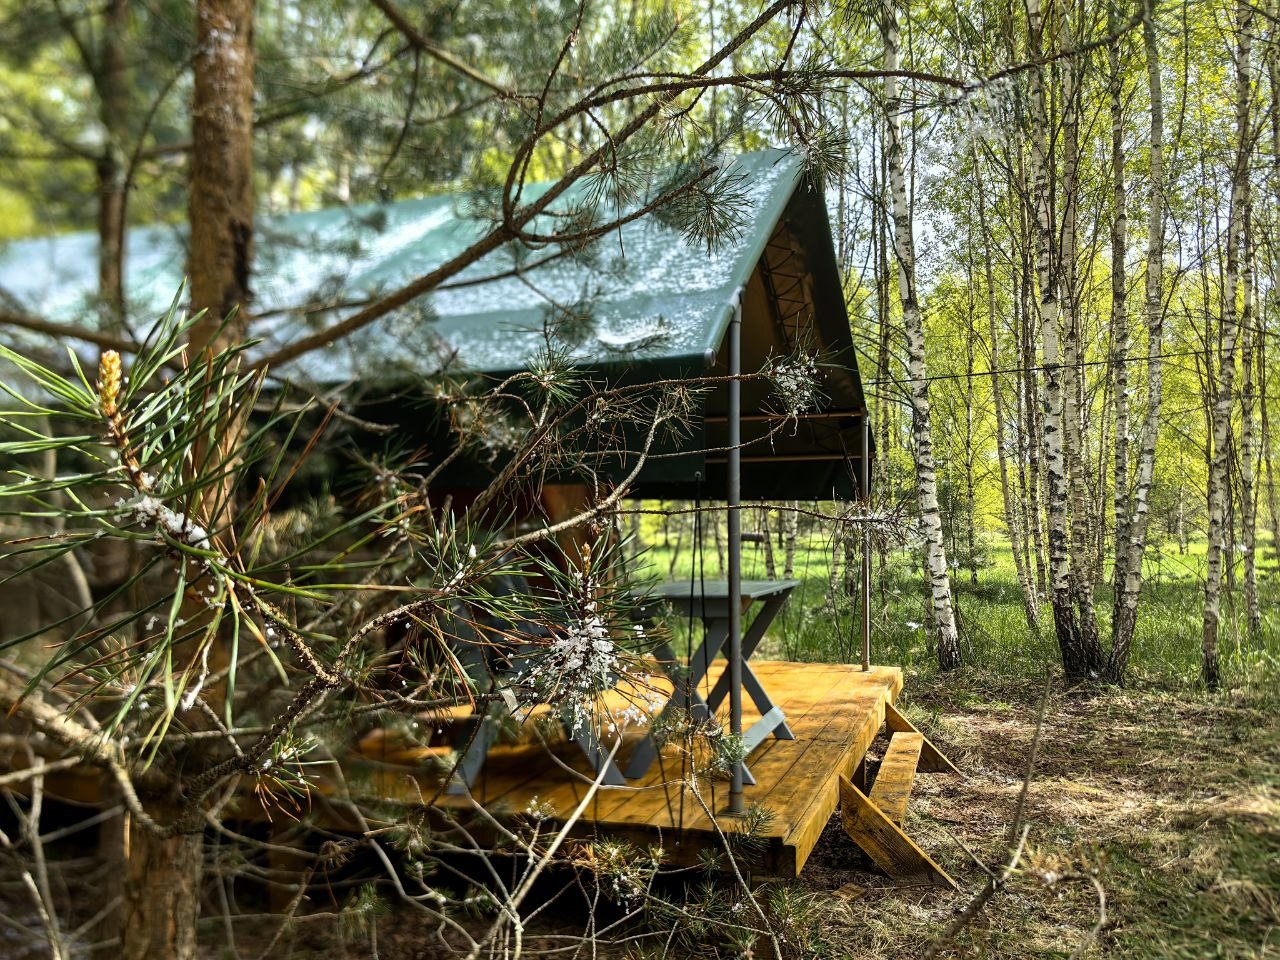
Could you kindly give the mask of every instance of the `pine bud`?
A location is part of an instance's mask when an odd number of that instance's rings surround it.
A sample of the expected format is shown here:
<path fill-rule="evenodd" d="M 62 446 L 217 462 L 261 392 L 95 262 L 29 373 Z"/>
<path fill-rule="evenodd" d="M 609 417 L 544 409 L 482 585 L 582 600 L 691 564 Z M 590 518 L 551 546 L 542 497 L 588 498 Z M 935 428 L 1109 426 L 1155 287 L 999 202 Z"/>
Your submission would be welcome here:
<path fill-rule="evenodd" d="M 119 353 L 114 350 L 107 350 L 101 355 L 99 367 L 99 400 L 102 413 L 108 418 L 114 417 L 118 409 L 118 402 L 122 381 L 122 365 Z"/>

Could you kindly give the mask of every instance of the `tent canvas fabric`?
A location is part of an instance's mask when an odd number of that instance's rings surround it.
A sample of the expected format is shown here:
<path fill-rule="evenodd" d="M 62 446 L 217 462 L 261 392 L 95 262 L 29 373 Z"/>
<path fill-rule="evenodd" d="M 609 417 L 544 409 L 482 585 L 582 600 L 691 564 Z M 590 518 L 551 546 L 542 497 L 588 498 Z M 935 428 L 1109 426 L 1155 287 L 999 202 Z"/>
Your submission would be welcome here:
<path fill-rule="evenodd" d="M 864 406 L 822 191 L 804 172 L 801 158 L 786 150 L 765 150 L 731 159 L 719 174 L 732 187 L 740 226 L 714 247 L 689 241 L 661 211 L 638 218 L 605 235 L 581 255 L 509 243 L 472 264 L 445 285 L 340 341 L 295 360 L 276 373 L 312 386 L 397 391 L 447 367 L 453 373 L 500 374 L 522 369 L 544 347 L 548 317 L 565 310 L 584 319 L 563 347 L 579 365 L 616 380 L 635 382 L 725 372 L 721 350 L 737 292 L 744 291 L 743 370 L 756 370 L 771 357 L 807 346 L 822 354 L 826 412 L 758 451 L 759 465 L 744 471 L 744 496 L 800 498 L 848 496 L 858 449 L 854 431 Z M 365 302 L 412 280 L 460 253 L 490 227 L 483 196 L 458 193 L 260 218 L 256 230 L 252 335 L 265 353 L 333 323 Z M 0 250 L 0 295 L 22 310 L 56 321 L 88 323 L 95 315 L 97 238 L 89 232 L 13 241 Z M 154 224 L 128 230 L 126 269 L 129 314 L 139 334 L 163 315 L 181 284 L 186 258 L 184 227 Z M 641 493 L 689 496 L 696 486 L 718 493 L 715 460 L 695 451 L 722 445 L 723 396 L 711 394 L 687 441 L 688 456 L 662 461 L 642 475 Z M 532 229 L 552 232 L 563 214 L 591 205 L 601 221 L 620 212 L 593 193 L 601 185 L 586 178 L 573 186 Z M 761 422 L 771 403 L 766 387 L 746 385 L 743 412 Z M 9 327 L 0 336 L 30 345 L 41 336 Z M 535 197 L 546 185 L 528 185 L 524 197 Z M 797 472 L 795 457 L 805 457 L 806 469 Z"/>

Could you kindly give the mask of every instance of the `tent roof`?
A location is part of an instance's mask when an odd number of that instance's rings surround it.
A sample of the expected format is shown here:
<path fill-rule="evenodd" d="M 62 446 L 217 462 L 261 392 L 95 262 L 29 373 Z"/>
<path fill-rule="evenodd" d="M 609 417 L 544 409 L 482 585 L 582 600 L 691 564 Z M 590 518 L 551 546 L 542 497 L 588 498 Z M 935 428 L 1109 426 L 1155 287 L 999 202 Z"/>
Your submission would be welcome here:
<path fill-rule="evenodd" d="M 576 257 L 509 243 L 467 267 L 449 283 L 333 345 L 304 355 L 283 368 L 288 377 L 320 386 L 351 385 L 355 400 L 375 421 L 397 423 L 406 439 L 440 447 L 421 410 L 405 407 L 404 398 L 421 392 L 415 375 L 449 370 L 499 375 L 524 368 L 541 349 L 554 303 L 584 316 L 570 347 L 580 364 L 618 383 L 727 373 L 724 341 L 736 292 L 743 291 L 743 370 L 757 370 L 773 356 L 817 348 L 822 356 L 822 407 L 781 434 L 770 434 L 771 386 L 762 382 L 744 383 L 744 497 L 826 498 L 851 496 L 861 443 L 865 405 L 823 193 L 793 153 L 772 149 L 737 157 L 723 174 L 737 181 L 739 230 L 714 249 L 687 241 L 669 220 L 654 212 L 621 226 Z M 461 253 L 490 226 L 475 195 L 457 194 L 259 218 L 256 229 L 252 336 L 263 339 L 266 352 L 332 324 L 380 293 L 394 290 Z M 97 236 L 83 233 L 12 242 L 0 251 L 0 293 L 35 315 L 81 324 L 98 315 L 93 303 L 97 285 Z M 704 397 L 686 442 L 645 466 L 635 488 L 651 496 L 692 496 L 724 487 L 723 449 L 727 443 L 727 395 L 723 385 Z M 184 231 L 175 226 L 146 226 L 129 230 L 126 288 L 138 334 L 165 313 L 179 286 L 186 259 Z M 580 181 L 532 229 L 551 233 L 592 187 Z M 7 326 L 0 336 L 49 347 L 49 338 Z M 308 304 L 343 307 L 307 312 L 297 309 Z M 526 198 L 547 187 L 529 185 Z M 617 211 L 597 210 L 602 220 Z"/>
<path fill-rule="evenodd" d="M 522 368 L 543 343 L 544 322 L 552 303 L 583 306 L 591 324 L 571 349 L 583 364 L 699 369 L 708 366 L 725 333 L 733 293 L 747 282 L 802 176 L 800 159 L 787 151 L 769 150 L 738 156 L 728 170 L 743 198 L 739 231 L 713 250 L 686 240 L 679 229 L 656 215 L 647 215 L 606 235 L 583 257 L 507 244 L 473 264 L 446 285 L 343 342 L 294 362 L 290 375 L 322 384 L 386 374 L 397 365 L 432 373 L 447 355 L 457 367 L 481 373 Z M 260 218 L 257 227 L 252 335 L 265 339 L 264 351 L 340 319 L 344 311 L 332 310 L 306 317 L 288 309 L 311 303 L 358 302 L 399 287 L 460 253 L 488 228 L 468 194 L 448 195 Z M 0 294 L 14 298 L 25 310 L 50 319 L 78 322 L 91 315 L 97 280 L 97 235 L 78 233 L 12 242 L 0 250 Z M 146 321 L 163 314 L 181 281 L 186 258 L 184 229 L 172 226 L 143 226 L 129 230 L 126 283 L 132 316 Z M 554 207 L 569 211 L 592 185 L 581 180 Z M 527 186 L 526 197 L 546 188 Z"/>

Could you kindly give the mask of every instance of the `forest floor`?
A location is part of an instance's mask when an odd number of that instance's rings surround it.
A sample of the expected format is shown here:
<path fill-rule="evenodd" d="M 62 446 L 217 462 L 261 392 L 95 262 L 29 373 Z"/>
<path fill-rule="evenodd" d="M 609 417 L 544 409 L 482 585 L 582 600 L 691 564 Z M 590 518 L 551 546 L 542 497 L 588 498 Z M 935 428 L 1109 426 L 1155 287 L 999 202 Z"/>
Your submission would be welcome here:
<path fill-rule="evenodd" d="M 872 869 L 833 819 L 793 890 L 810 901 L 803 919 L 815 927 L 801 956 L 863 958 L 957 957 L 1058 958 L 1073 956 L 1100 920 L 1098 892 L 1083 875 L 1095 875 L 1105 896 L 1105 920 L 1083 957 L 1148 958 L 1280 958 L 1280 720 L 1273 700 L 1238 692 L 1210 695 L 1143 689 L 1052 687 L 1046 700 L 1042 678 L 1008 679 L 970 668 L 948 676 L 910 676 L 902 700 L 907 712 L 963 770 L 967 777 L 919 775 L 905 827 L 961 884 L 960 894 L 897 886 Z M 1022 824 L 1028 832 L 1018 867 L 974 920 L 948 941 L 943 934 L 987 880 L 976 860 L 999 872 L 1010 860 L 1009 837 L 1042 700 L 1047 704 Z M 419 920 L 396 912 L 380 921 L 380 956 L 386 960 L 447 956 L 424 947 Z M 525 940 L 529 952 L 565 945 L 553 935 L 574 933 L 581 914 L 552 908 Z M 583 957 L 684 957 L 685 952 L 628 952 L 584 946 Z M 740 957 L 725 945 L 706 943 L 705 957 Z M 758 943 L 753 956 L 769 955 Z"/>
<path fill-rule="evenodd" d="M 1000 872 L 1010 860 L 1010 835 L 1049 670 L 1058 660 L 1050 629 L 1028 631 L 1007 553 L 996 549 L 976 586 L 955 578 L 966 625 L 965 668 L 939 675 L 922 629 L 918 573 L 906 562 L 890 562 L 886 576 L 877 576 L 876 661 L 904 666 L 907 678 L 900 705 L 957 764 L 966 776 L 919 775 L 905 829 L 961 883 L 957 894 L 897 886 L 871 868 L 833 819 L 797 882 L 765 884 L 760 900 L 791 904 L 789 917 L 806 941 L 788 957 L 863 958 L 976 957 L 1067 958 L 1088 941 L 1100 915 L 1095 876 L 1105 896 L 1106 917 L 1084 956 L 1163 960 L 1280 958 L 1280 572 L 1270 556 L 1262 579 L 1264 628 L 1251 642 L 1229 631 L 1224 656 L 1225 690 L 1208 694 L 1197 683 L 1200 590 L 1196 554 L 1157 554 L 1135 644 L 1131 687 L 1064 687 L 1054 672 L 1022 823 L 1028 834 L 1016 871 L 971 922 L 949 940 L 944 933 L 987 881 L 979 862 Z M 442 949 L 420 914 L 385 898 L 360 909 L 353 885 L 327 895 L 317 890 L 279 941 L 280 919 L 254 912 L 250 894 L 232 924 L 212 902 L 201 927 L 213 958 L 368 958 L 408 960 L 456 956 Z M 829 550 L 816 543 L 796 557 L 801 587 L 766 642 L 768 657 L 845 663 L 853 659 L 854 611 L 830 593 Z M 665 951 L 647 918 L 627 932 L 641 937 L 622 949 L 578 940 L 587 924 L 582 897 L 552 897 L 542 905 L 525 935 L 526 956 L 617 958 L 742 958 L 744 951 L 712 927 Z M 48 956 L 41 937 L 0 924 L 0 958 Z M 661 891 L 669 902 L 703 905 L 733 887 L 722 883 L 713 893 L 697 879 L 686 887 L 671 881 Z M 0 881 L 0 911 L 23 917 L 22 893 Z M 689 576 L 654 550 L 663 575 Z M 573 878 L 556 869 L 555 889 L 574 888 Z M 465 920 L 479 933 L 491 920 L 480 913 Z M 1104 591 L 1098 597 L 1104 637 L 1108 602 Z M 768 956 L 765 943 L 755 942 L 752 957 Z M 764 575 L 753 555 L 747 575 Z M 234 925 L 236 946 L 221 935 Z"/>
<path fill-rule="evenodd" d="M 1005 679 L 966 669 L 947 678 L 911 678 L 903 694 L 907 711 L 951 755 L 968 777 L 919 776 L 906 823 L 907 831 L 950 870 L 965 890 L 958 896 L 893 888 L 882 876 L 866 872 L 834 823 L 799 879 L 806 891 L 832 892 L 831 941 L 851 944 L 850 957 L 915 957 L 939 944 L 939 956 L 1070 957 L 1099 920 L 1098 894 L 1086 879 L 1045 883 L 1053 875 L 1093 873 L 1105 891 L 1106 919 L 1088 956 L 1139 958 L 1280 957 L 1280 723 L 1273 700 L 1236 692 L 1212 696 L 1138 689 L 1051 689 L 1022 824 L 1029 830 L 1020 866 L 982 912 L 949 943 L 939 937 L 987 878 L 973 858 L 998 871 L 1011 859 L 1009 839 L 1045 682 Z"/>

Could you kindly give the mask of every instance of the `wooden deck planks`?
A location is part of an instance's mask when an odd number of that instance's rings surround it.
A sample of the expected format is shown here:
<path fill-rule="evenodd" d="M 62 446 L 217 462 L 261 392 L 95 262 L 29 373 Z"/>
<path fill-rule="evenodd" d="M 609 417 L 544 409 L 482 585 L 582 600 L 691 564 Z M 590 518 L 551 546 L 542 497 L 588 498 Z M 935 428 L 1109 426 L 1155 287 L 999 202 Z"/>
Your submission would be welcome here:
<path fill-rule="evenodd" d="M 847 778 L 841 777 L 839 783 L 842 819 L 845 831 L 868 855 L 879 868 L 894 878 L 958 888 L 953 879 L 921 849 Z"/>
<path fill-rule="evenodd" d="M 856 666 L 754 660 L 751 665 L 776 704 L 782 707 L 796 740 L 767 739 L 747 759 L 757 783 L 745 790 L 746 805 L 761 804 L 774 815 L 763 832 L 772 845 L 768 872 L 793 877 L 803 866 L 839 800 L 839 777 L 851 775 L 885 720 L 886 709 L 902 689 L 902 674 L 898 668 L 876 667 L 866 673 Z M 599 789 L 579 829 L 618 833 L 636 842 L 662 843 L 674 859 L 687 863 L 701 847 L 718 845 L 714 827 L 700 803 L 686 790 L 681 818 L 680 797 L 681 759 L 675 744 L 663 749 L 662 763 L 655 763 L 647 775 L 624 788 Z M 550 744 L 556 757 L 581 775 L 576 779 L 548 755 L 548 747 L 533 741 L 495 747 L 477 783 L 474 797 L 488 807 L 518 813 L 535 802 L 550 807 L 556 816 L 568 816 L 589 789 L 591 776 L 584 757 L 569 743 Z M 378 781 L 387 787 L 389 797 L 412 804 L 418 795 L 432 796 L 440 774 L 422 764 L 439 748 L 409 748 L 367 737 L 361 752 L 376 764 Z M 737 829 L 737 819 L 720 815 L 727 800 L 728 782 L 703 779 L 699 787 L 723 831 Z M 625 758 L 640 733 L 629 730 L 619 755 Z M 440 806 L 463 806 L 467 798 L 440 796 Z M 759 716 L 745 697 L 744 728 Z M 709 681 L 713 684 L 725 662 L 712 665 Z M 609 704 L 620 711 L 627 698 L 618 695 Z"/>
<path fill-rule="evenodd" d="M 919 733 L 899 733 L 894 734 L 886 751 L 869 795 L 872 802 L 876 804 L 889 820 L 900 825 L 904 818 L 925 738 Z"/>

